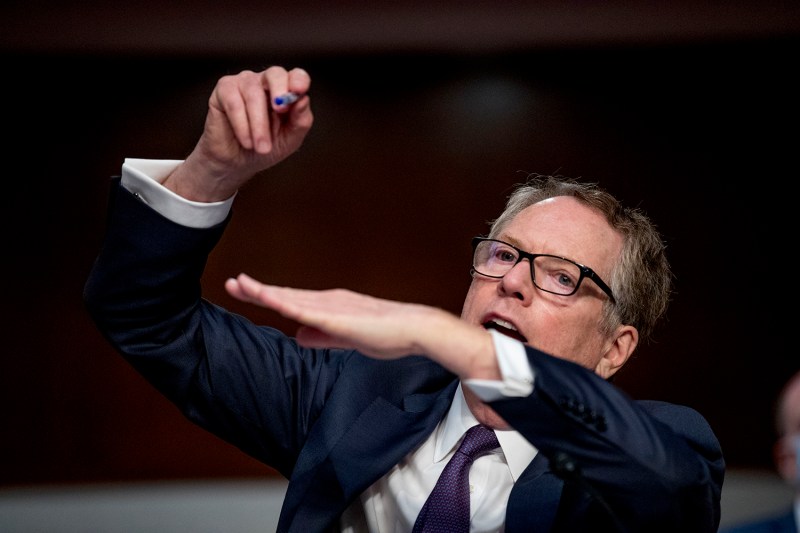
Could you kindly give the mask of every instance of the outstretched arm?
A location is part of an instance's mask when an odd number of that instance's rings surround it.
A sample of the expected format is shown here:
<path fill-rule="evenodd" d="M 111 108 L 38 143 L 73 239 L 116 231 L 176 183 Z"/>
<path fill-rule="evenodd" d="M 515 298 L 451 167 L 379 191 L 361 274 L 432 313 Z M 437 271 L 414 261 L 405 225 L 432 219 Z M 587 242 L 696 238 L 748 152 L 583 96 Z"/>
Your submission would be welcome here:
<path fill-rule="evenodd" d="M 297 341 L 308 347 L 330 347 L 353 348 L 367 355 L 382 359 L 392 359 L 414 354 L 423 354 L 465 379 L 502 379 L 490 333 L 482 328 L 470 324 L 443 310 L 428 306 L 384 300 L 342 289 L 322 291 L 297 289 L 264 284 L 244 274 L 226 281 L 226 290 L 237 299 L 271 309 L 301 324 L 297 334 Z"/>

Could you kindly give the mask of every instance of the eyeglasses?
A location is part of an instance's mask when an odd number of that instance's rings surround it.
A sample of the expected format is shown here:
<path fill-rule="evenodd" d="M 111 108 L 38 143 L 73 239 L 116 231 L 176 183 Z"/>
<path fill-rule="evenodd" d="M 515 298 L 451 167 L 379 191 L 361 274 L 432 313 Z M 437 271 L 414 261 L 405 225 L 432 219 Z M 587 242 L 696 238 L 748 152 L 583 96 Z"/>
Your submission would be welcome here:
<path fill-rule="evenodd" d="M 514 267 L 524 259 L 528 259 L 533 283 L 540 290 L 554 294 L 566 296 L 575 294 L 584 278 L 589 278 L 615 302 L 611 289 L 591 268 L 562 257 L 546 254 L 531 254 L 503 241 L 478 237 L 471 239 L 474 251 L 472 267 L 473 272 L 492 278 L 502 278 Z"/>

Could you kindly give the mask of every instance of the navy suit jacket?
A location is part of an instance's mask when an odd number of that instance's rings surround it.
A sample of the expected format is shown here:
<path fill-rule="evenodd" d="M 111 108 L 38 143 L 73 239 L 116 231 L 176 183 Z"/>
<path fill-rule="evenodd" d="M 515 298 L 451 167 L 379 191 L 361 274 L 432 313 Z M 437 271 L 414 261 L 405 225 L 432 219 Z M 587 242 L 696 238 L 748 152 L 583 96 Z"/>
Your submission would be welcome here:
<path fill-rule="evenodd" d="M 191 420 L 277 470 L 290 479 L 277 530 L 308 533 L 335 530 L 342 512 L 367 488 L 428 437 L 448 409 L 457 387 L 457 377 L 425 357 L 413 356 L 393 361 L 377 361 L 351 350 L 301 348 L 295 340 L 274 329 L 256 325 L 201 298 L 200 279 L 207 258 L 228 222 L 210 229 L 185 228 L 167 220 L 113 181 L 106 238 L 85 288 L 85 304 L 100 330 L 128 361 Z M 718 440 L 703 417 L 688 407 L 653 401 L 633 401 L 615 386 L 580 366 L 526 346 L 527 355 L 537 379 L 531 396 L 492 402 L 492 407 L 540 451 L 513 487 L 506 511 L 506 532 L 582 531 L 717 532 L 724 463 Z"/>

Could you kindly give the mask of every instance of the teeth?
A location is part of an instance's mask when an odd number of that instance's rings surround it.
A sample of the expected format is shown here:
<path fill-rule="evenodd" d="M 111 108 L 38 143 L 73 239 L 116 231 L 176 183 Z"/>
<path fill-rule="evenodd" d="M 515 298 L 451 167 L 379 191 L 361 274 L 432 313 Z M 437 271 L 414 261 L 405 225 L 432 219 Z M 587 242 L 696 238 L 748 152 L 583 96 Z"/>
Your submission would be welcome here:
<path fill-rule="evenodd" d="M 495 318 L 496 319 L 492 319 L 492 323 L 493 322 L 500 326 L 513 331 L 517 331 L 513 324 L 504 320 Z"/>

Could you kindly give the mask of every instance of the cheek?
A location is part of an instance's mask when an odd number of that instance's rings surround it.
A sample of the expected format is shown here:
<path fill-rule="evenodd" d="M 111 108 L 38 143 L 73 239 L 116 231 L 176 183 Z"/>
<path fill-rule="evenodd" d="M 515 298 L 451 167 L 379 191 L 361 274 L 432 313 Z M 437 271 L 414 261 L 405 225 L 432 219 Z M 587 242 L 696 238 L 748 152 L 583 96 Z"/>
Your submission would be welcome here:
<path fill-rule="evenodd" d="M 480 319 L 482 312 L 480 311 L 484 308 L 481 304 L 481 301 L 485 300 L 487 294 L 486 285 L 477 283 L 473 280 L 468 290 L 462 307 L 461 318 L 470 323 L 475 324 L 479 324 Z"/>
<path fill-rule="evenodd" d="M 589 319 L 583 315 L 570 313 L 566 310 L 560 309 L 550 314 L 540 313 L 535 321 L 531 323 L 535 332 L 534 337 L 538 342 L 532 343 L 544 351 L 594 370 L 600 358 L 600 354 L 603 341 L 597 329 L 597 321 Z"/>

